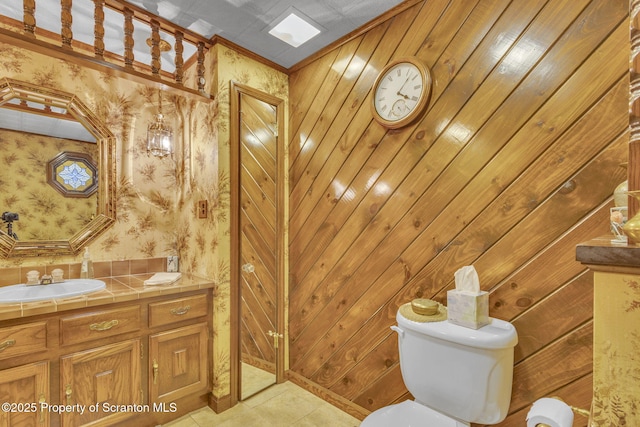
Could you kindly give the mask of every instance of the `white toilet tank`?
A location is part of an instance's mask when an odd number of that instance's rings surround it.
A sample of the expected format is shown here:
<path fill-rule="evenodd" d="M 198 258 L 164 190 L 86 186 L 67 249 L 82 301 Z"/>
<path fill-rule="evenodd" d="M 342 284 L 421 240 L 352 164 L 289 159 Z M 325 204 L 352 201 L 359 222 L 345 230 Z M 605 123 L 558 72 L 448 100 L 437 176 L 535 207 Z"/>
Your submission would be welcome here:
<path fill-rule="evenodd" d="M 398 326 L 391 327 L 398 332 L 400 363 L 404 383 L 417 402 L 456 419 L 469 423 L 488 424 L 497 424 L 507 416 L 511 396 L 513 370 L 514 348 L 517 343 L 517 332 L 511 323 L 497 319 L 492 319 L 490 324 L 476 330 L 456 325 L 447 321 L 422 323 L 408 320 L 398 312 L 397 316 Z"/>

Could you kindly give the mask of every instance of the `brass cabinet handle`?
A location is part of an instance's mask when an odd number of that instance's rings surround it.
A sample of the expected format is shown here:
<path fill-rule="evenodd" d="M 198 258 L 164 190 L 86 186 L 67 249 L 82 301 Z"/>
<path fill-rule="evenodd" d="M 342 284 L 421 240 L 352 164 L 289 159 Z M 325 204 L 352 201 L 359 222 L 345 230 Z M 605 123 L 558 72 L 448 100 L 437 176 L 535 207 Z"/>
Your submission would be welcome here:
<path fill-rule="evenodd" d="M 45 393 L 41 393 L 39 399 L 40 416 L 39 423 L 42 424 L 45 422 L 44 403 L 46 402 L 46 398 L 44 394 Z"/>
<path fill-rule="evenodd" d="M 67 384 L 65 388 L 65 392 L 66 400 L 67 404 L 71 404 L 72 390 L 71 384 Z"/>
<path fill-rule="evenodd" d="M 8 340 L 7 340 L 2 343 L 0 343 L 0 353 L 9 347 L 13 346 L 16 342 L 15 339 L 10 339 Z"/>
<path fill-rule="evenodd" d="M 156 359 L 153 359 L 153 383 L 154 385 L 157 384 L 157 379 L 159 367 L 158 363 Z"/>
<path fill-rule="evenodd" d="M 114 320 L 95 323 L 90 324 L 89 329 L 95 331 L 105 331 L 110 329 L 118 325 L 119 321 L 114 319 Z"/>
<path fill-rule="evenodd" d="M 175 315 L 184 315 L 192 308 L 188 305 L 184 307 L 175 308 L 170 310 L 171 313 Z"/>

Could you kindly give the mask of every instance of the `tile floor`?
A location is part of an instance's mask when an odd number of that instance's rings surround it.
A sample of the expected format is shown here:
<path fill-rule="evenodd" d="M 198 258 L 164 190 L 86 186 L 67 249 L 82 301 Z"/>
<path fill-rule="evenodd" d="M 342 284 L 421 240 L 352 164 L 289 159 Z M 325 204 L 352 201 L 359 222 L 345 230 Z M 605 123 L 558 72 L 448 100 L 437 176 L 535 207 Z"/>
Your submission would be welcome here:
<path fill-rule="evenodd" d="M 246 363 L 241 363 L 241 372 L 242 382 L 241 389 L 242 401 L 265 389 L 276 383 L 276 375 Z"/>
<path fill-rule="evenodd" d="M 359 427 L 360 421 L 293 383 L 288 381 L 271 387 L 239 403 L 232 408 L 219 414 L 207 407 L 200 409 L 169 423 L 164 427 L 282 427 L 286 426 L 307 427 Z"/>

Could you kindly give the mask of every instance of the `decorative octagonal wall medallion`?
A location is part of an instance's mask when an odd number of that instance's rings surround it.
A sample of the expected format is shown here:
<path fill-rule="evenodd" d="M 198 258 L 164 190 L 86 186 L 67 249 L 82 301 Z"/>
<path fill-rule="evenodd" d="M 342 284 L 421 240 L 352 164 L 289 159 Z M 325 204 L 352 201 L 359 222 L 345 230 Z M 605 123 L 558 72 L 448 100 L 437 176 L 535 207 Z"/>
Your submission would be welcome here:
<path fill-rule="evenodd" d="M 98 188 L 98 174 L 96 165 L 90 155 L 82 153 L 72 152 L 62 152 L 47 163 L 47 182 L 58 191 L 66 197 L 71 197 L 86 198 L 93 194 Z"/>

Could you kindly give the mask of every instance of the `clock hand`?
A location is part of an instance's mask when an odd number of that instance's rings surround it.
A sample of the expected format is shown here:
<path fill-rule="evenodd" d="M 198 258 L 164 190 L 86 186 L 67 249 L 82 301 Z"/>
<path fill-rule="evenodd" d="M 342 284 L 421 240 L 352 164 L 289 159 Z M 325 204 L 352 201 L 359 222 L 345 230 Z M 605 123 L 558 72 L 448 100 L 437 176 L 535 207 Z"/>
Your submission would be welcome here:
<path fill-rule="evenodd" d="M 402 93 L 402 91 L 409 80 L 411 76 L 409 75 L 408 74 L 407 78 L 401 87 L 398 89 L 397 94 L 399 96 L 401 96 L 405 98 L 405 99 L 409 99 L 409 97 L 405 94 Z"/>

